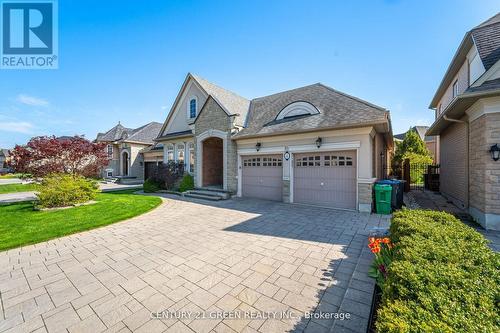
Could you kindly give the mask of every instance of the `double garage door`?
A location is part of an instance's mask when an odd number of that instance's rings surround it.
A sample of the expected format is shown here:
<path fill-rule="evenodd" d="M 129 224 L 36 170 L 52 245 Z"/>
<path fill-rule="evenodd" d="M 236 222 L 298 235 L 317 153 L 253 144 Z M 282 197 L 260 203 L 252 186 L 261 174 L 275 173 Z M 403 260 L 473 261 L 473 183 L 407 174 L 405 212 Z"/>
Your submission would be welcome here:
<path fill-rule="evenodd" d="M 337 151 L 335 152 L 307 153 L 294 154 L 293 163 L 293 202 L 347 209 L 356 209 L 356 151 Z M 282 155 L 244 156 L 242 163 L 242 196 L 282 201 L 282 174 L 283 170 Z"/>

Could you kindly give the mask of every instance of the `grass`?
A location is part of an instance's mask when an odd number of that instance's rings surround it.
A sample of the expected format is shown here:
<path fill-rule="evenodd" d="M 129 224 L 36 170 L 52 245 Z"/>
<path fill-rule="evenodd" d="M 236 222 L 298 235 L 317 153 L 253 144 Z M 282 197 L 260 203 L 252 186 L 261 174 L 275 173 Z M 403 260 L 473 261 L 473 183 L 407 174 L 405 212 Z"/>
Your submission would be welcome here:
<path fill-rule="evenodd" d="M 11 193 L 16 192 L 20 192 L 35 191 L 37 186 L 37 184 L 31 183 L 27 184 L 10 184 L 0 185 L 0 194 Z"/>
<path fill-rule="evenodd" d="M 89 205 L 60 210 L 44 211 L 34 211 L 32 203 L 22 203 L 0 206 L 0 251 L 26 245 L 33 244 L 63 236 L 115 223 L 147 212 L 158 206 L 161 202 L 160 197 L 137 195 L 132 193 L 136 190 L 127 190 L 114 192 L 100 193 L 96 199 L 97 203 Z"/>

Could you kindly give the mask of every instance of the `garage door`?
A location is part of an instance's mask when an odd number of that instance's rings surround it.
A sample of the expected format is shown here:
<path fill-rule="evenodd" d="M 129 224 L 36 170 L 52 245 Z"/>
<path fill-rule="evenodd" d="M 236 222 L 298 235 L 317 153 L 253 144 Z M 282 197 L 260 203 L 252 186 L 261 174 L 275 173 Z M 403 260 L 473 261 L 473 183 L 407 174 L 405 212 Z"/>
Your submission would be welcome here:
<path fill-rule="evenodd" d="M 278 201 L 282 201 L 282 155 L 261 155 L 259 156 L 244 156 L 242 159 L 242 195 L 245 197 L 251 197 Z"/>
<path fill-rule="evenodd" d="M 337 208 L 352 209 L 356 208 L 356 151 L 338 151 L 331 152 L 295 154 L 294 159 L 294 180 L 293 184 L 294 196 L 293 201 L 299 203 L 312 204 Z"/>

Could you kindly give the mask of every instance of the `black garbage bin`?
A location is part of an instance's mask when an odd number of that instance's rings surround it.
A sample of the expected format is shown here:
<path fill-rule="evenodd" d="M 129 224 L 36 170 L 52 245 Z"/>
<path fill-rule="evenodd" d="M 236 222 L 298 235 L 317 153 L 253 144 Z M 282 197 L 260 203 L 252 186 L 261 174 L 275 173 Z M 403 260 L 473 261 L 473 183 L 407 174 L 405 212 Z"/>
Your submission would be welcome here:
<path fill-rule="evenodd" d="M 401 209 L 403 205 L 404 182 L 399 180 L 393 179 L 389 179 L 385 180 L 381 180 L 376 182 L 376 184 L 391 185 L 392 187 L 391 206 L 393 210 L 397 209 Z"/>

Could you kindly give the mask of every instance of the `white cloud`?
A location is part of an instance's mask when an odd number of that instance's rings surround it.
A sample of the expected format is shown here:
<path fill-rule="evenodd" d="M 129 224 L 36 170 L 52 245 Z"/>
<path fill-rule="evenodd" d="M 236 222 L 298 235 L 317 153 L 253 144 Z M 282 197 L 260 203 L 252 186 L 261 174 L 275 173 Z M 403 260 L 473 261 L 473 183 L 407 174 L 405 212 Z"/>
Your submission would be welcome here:
<path fill-rule="evenodd" d="M 34 126 L 30 123 L 26 122 L 0 122 L 0 131 L 14 132 L 28 134 L 32 133 L 32 130 Z"/>
<path fill-rule="evenodd" d="M 47 100 L 40 98 L 31 96 L 24 94 L 19 94 L 16 100 L 20 103 L 31 106 L 42 106 L 44 107 L 49 106 L 49 102 Z"/>

